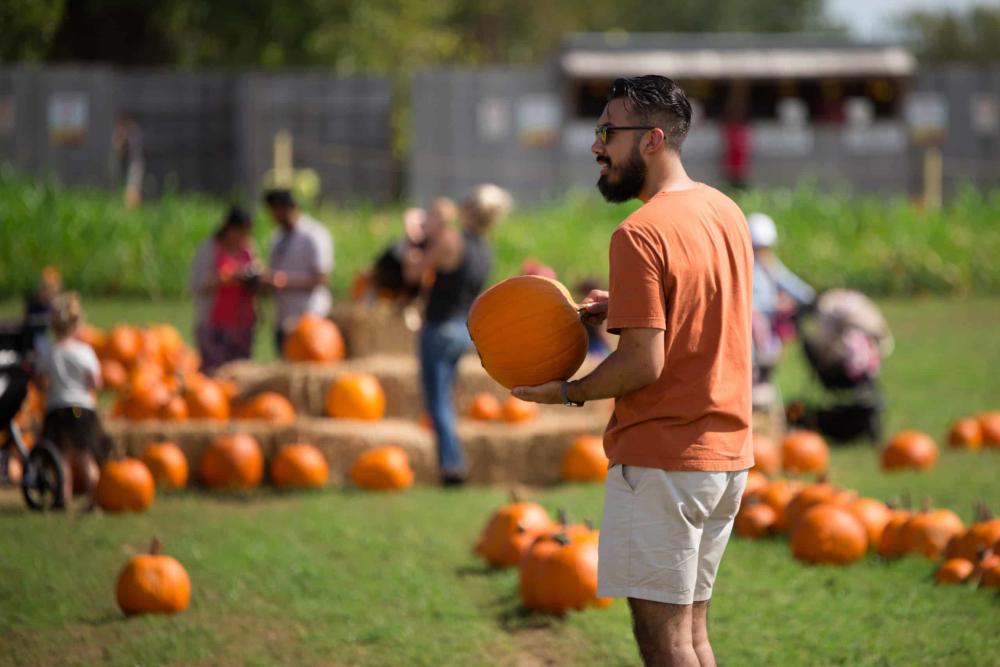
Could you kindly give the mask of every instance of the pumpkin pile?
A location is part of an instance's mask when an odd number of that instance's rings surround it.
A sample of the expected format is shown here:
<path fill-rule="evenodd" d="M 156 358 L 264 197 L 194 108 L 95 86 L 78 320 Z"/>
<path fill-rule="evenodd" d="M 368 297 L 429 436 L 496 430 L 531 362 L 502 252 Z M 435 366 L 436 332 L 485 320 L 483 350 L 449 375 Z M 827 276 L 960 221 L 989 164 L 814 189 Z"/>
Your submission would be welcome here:
<path fill-rule="evenodd" d="M 564 513 L 560 513 L 559 521 L 553 521 L 543 507 L 535 503 L 522 501 L 512 493 L 511 502 L 497 509 L 488 520 L 473 551 L 491 566 L 499 568 L 517 566 L 519 592 L 524 606 L 533 611 L 557 615 L 594 606 L 602 608 L 610 606 L 612 599 L 597 598 L 598 531 L 588 524 L 569 524 Z"/>
<path fill-rule="evenodd" d="M 985 447 L 1000 448 L 1000 411 L 990 411 L 974 416 L 967 416 L 957 419 L 952 425 L 947 436 L 947 441 L 950 447 L 977 450 Z"/>

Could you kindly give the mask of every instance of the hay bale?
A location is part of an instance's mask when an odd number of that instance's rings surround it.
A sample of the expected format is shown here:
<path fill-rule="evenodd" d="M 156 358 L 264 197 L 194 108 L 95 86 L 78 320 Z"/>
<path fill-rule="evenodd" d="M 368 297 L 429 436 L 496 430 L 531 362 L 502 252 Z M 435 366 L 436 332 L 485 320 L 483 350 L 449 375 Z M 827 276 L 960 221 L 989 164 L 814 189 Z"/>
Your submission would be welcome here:
<path fill-rule="evenodd" d="M 404 315 L 404 309 L 397 303 L 385 301 L 376 301 L 370 304 L 349 302 L 335 304 L 331 313 L 331 319 L 338 325 L 344 338 L 348 357 L 355 358 L 383 354 L 415 354 L 420 321 L 419 310 L 411 312 L 409 316 Z"/>

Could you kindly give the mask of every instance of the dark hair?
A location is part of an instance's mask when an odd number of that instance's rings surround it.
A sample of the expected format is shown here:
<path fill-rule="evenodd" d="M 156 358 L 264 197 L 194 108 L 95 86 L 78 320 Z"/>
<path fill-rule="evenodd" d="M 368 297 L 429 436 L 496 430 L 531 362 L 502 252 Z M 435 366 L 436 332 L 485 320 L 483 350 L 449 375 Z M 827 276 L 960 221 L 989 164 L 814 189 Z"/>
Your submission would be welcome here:
<path fill-rule="evenodd" d="M 233 228 L 237 228 L 249 230 L 252 226 L 252 219 L 249 213 L 239 206 L 232 206 L 228 211 L 221 225 L 214 234 L 214 238 L 217 240 L 221 239 L 226 232 Z"/>
<path fill-rule="evenodd" d="M 607 101 L 619 98 L 624 98 L 626 110 L 635 116 L 638 123 L 658 127 L 664 131 L 668 147 L 679 152 L 690 127 L 692 111 L 690 103 L 683 90 L 672 79 L 657 75 L 646 75 L 637 77 L 619 78 L 613 82 Z"/>
<path fill-rule="evenodd" d="M 277 206 L 291 208 L 297 207 L 297 202 L 289 189 L 277 188 L 265 192 L 264 201 L 268 206 L 273 207 Z"/>

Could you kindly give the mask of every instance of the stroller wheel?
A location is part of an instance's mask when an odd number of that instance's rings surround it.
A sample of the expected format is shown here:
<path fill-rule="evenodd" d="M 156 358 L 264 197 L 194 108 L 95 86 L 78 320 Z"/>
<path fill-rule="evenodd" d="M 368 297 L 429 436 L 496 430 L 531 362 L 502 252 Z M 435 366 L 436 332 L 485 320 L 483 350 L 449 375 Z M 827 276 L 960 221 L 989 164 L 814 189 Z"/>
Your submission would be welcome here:
<path fill-rule="evenodd" d="M 64 469 L 62 463 L 62 458 L 51 443 L 44 441 L 37 444 L 31 451 L 22 477 L 22 493 L 27 504 L 31 509 L 42 511 L 63 508 Z"/>

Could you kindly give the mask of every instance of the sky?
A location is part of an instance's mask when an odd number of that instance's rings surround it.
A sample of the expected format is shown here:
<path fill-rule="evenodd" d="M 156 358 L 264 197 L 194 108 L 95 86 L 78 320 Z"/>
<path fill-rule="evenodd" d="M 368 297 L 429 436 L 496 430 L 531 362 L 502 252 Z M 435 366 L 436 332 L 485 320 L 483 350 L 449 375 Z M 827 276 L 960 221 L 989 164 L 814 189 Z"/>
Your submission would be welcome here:
<path fill-rule="evenodd" d="M 1000 6 L 1000 0 L 825 0 L 825 7 L 827 15 L 848 27 L 854 37 L 859 39 L 875 41 L 894 37 L 893 28 L 893 19 L 900 14 L 915 10 L 941 11 L 950 9 L 963 10 L 976 5 Z"/>

